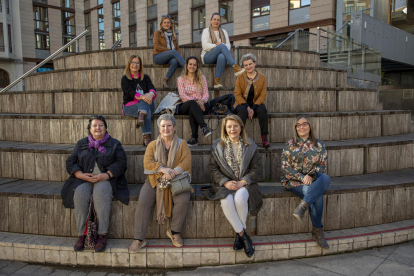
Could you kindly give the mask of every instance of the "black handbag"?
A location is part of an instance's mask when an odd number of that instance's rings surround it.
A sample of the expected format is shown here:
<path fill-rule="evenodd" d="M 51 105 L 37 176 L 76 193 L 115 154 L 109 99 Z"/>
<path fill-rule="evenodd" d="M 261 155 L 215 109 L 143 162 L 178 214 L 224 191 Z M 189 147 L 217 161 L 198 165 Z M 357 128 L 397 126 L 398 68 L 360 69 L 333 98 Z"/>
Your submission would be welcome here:
<path fill-rule="evenodd" d="M 234 108 L 235 98 L 233 94 L 226 94 L 228 95 L 223 95 L 214 99 L 210 101 L 210 113 L 214 115 L 217 114 L 221 115 L 234 114 L 235 112 Z"/>

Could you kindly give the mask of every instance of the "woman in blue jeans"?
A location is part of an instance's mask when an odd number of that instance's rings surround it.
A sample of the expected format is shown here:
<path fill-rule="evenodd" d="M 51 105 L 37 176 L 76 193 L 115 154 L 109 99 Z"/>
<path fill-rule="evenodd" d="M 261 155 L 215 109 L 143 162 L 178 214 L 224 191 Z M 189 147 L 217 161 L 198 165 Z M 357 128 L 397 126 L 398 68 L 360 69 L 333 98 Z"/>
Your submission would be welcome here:
<path fill-rule="evenodd" d="M 294 126 L 294 138 L 288 141 L 283 150 L 281 159 L 282 163 L 282 184 L 290 191 L 301 198 L 301 202 L 292 215 L 300 221 L 301 221 L 305 212 L 309 209 L 309 212 L 313 227 L 312 232 L 312 238 L 316 241 L 318 245 L 324 249 L 328 249 L 329 247 L 323 234 L 322 222 L 323 206 L 323 195 L 330 183 L 330 177 L 325 174 L 326 170 L 327 153 L 323 142 L 315 138 L 311 123 L 306 115 L 300 115 L 296 120 Z"/>
<path fill-rule="evenodd" d="M 244 69 L 237 64 L 235 62 L 230 52 L 231 46 L 230 42 L 229 37 L 226 31 L 220 27 L 221 20 L 219 13 L 213 13 L 210 21 L 211 23 L 211 27 L 203 29 L 202 38 L 202 49 L 201 58 L 204 64 L 216 64 L 216 71 L 214 83 L 214 88 L 218 88 L 223 87 L 220 81 L 222 74 L 227 63 L 229 63 L 234 69 L 235 77 L 243 73 Z"/>
<path fill-rule="evenodd" d="M 170 15 L 163 15 L 160 24 L 160 29 L 154 33 L 153 40 L 154 49 L 153 56 L 154 63 L 160 65 L 165 64 L 169 64 L 170 66 L 166 76 L 164 77 L 163 82 L 163 87 L 168 88 L 168 80 L 172 77 L 178 66 L 184 67 L 185 63 L 184 59 L 181 55 L 177 39 L 175 35 L 174 28 L 174 24 L 171 19 Z"/>
<path fill-rule="evenodd" d="M 143 141 L 143 145 L 146 146 L 151 142 L 151 115 L 154 110 L 154 100 L 156 96 L 155 88 L 149 76 L 143 73 L 142 59 L 136 55 L 132 55 L 128 60 L 125 69 L 125 74 L 121 80 L 121 84 L 123 92 L 123 115 L 125 115 L 137 118 L 136 128 L 142 127 Z"/>

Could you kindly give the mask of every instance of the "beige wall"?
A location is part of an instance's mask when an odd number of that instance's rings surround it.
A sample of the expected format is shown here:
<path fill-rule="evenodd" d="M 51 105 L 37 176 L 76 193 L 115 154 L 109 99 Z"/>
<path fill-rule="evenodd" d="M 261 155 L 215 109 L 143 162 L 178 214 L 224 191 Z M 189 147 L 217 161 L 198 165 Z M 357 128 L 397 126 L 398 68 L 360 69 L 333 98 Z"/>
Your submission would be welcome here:
<path fill-rule="evenodd" d="M 289 1 L 285 0 L 270 0 L 270 29 L 284 27 L 289 25 L 288 21 L 289 15 L 288 17 L 289 11 Z M 312 3 L 313 5 L 313 0 Z"/>
<path fill-rule="evenodd" d="M 76 31 L 76 35 L 78 35 L 84 31 L 85 29 L 85 17 L 83 12 L 84 10 L 84 0 L 75 0 L 75 19 Z M 79 40 L 79 51 L 85 51 L 86 47 L 85 42 L 85 37 L 83 37 L 83 38 Z"/>
<path fill-rule="evenodd" d="M 49 31 L 50 49 L 50 53 L 53 53 L 62 47 L 62 32 L 61 15 L 61 11 L 57 9 L 48 8 L 49 27 Z"/>
<path fill-rule="evenodd" d="M 215 13 L 219 12 L 219 4 L 217 0 L 207 0 L 205 1 L 206 15 L 206 27 L 208 27 L 210 26 L 210 22 L 211 16 L 214 12 Z"/>
<path fill-rule="evenodd" d="M 157 3 L 157 25 L 159 25 L 160 21 L 161 21 L 162 15 L 167 15 L 168 13 L 168 0 L 158 0 Z"/>
<path fill-rule="evenodd" d="M 310 8 L 310 21 L 316 21 L 326 19 L 335 18 L 336 16 L 336 1 L 334 0 L 312 0 Z"/>
<path fill-rule="evenodd" d="M 185 44 L 192 43 L 192 27 L 191 23 L 192 15 L 191 11 L 192 1 L 190 0 L 179 0 L 178 7 L 179 15 L 178 13 L 179 29 L 179 44 Z"/>
<path fill-rule="evenodd" d="M 98 10 L 94 10 L 92 11 L 91 12 L 91 24 L 92 46 L 92 50 L 99 50 L 99 44 L 98 25 Z"/>
<path fill-rule="evenodd" d="M 251 13 L 251 1 L 249 0 L 237 0 L 236 2 L 235 0 L 234 11 L 234 35 L 249 33 L 251 32 L 251 19 L 250 21 Z"/>
<path fill-rule="evenodd" d="M 121 18 L 121 36 L 122 40 L 121 45 L 123 47 L 129 47 L 129 11 L 128 0 L 120 0 Z"/>
<path fill-rule="evenodd" d="M 23 58 L 36 58 L 35 49 L 35 39 L 34 30 L 33 15 L 33 11 L 32 0 L 20 0 L 20 4 L 21 24 L 21 34 L 23 42 L 22 41 Z M 31 20 L 23 20 L 28 18 Z"/>
<path fill-rule="evenodd" d="M 110 1 L 104 1 L 103 5 L 104 13 L 104 23 L 105 43 L 105 47 L 106 49 L 110 49 L 114 43 L 113 39 L 113 35 L 112 31 L 113 27 L 112 8 L 112 5 Z"/>
<path fill-rule="evenodd" d="M 136 2 L 136 14 L 137 34 L 137 46 L 147 46 L 147 24 L 146 20 L 147 12 L 147 1 L 144 1 L 140 0 Z"/>

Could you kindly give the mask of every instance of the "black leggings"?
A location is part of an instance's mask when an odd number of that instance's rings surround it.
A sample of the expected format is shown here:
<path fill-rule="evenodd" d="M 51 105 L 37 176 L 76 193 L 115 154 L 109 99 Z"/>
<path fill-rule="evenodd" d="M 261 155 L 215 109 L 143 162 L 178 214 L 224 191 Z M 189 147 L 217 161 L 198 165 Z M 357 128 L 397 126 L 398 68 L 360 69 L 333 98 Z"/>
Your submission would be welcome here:
<path fill-rule="evenodd" d="M 267 110 L 264 104 L 260 104 L 256 109 L 254 113 L 254 117 L 258 117 L 261 131 L 261 135 L 267 135 L 269 134 L 268 129 L 268 121 Z M 240 117 L 244 124 L 245 125 L 246 125 L 246 121 L 248 117 L 248 112 L 246 107 L 242 105 L 238 105 L 235 110 L 237 115 Z"/>
<path fill-rule="evenodd" d="M 205 106 L 205 111 L 203 112 L 197 102 L 193 100 L 191 100 L 182 104 L 178 107 L 179 111 L 178 114 L 181 115 L 189 115 L 189 119 L 193 138 L 198 139 L 198 127 L 199 125 L 201 129 L 207 125 L 204 120 L 203 115 L 207 115 L 208 113 L 208 106 L 207 102 L 204 106 Z"/>

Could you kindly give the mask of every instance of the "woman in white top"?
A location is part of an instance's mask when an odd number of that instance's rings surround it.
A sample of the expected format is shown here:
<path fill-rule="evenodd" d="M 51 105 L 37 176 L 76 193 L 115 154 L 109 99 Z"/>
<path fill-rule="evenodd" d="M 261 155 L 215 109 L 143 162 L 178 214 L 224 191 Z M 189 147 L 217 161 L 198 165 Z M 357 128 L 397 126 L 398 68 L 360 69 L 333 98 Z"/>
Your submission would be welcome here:
<path fill-rule="evenodd" d="M 231 46 L 229 38 L 227 32 L 220 27 L 221 20 L 219 13 L 213 13 L 210 21 L 212 26 L 203 30 L 202 37 L 202 46 L 203 50 L 201 56 L 201 58 L 204 64 L 216 64 L 216 71 L 214 84 L 214 88 L 224 87 L 220 84 L 220 79 L 223 72 L 226 64 L 229 63 L 233 68 L 236 76 L 237 76 L 243 73 L 244 69 L 237 64 L 235 62 L 230 52 Z"/>

